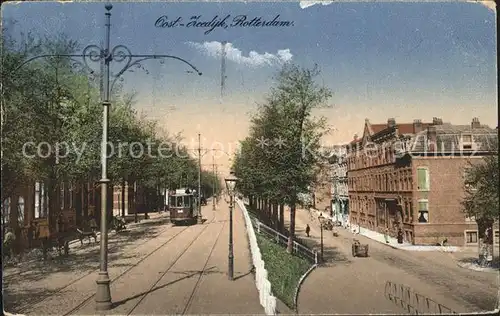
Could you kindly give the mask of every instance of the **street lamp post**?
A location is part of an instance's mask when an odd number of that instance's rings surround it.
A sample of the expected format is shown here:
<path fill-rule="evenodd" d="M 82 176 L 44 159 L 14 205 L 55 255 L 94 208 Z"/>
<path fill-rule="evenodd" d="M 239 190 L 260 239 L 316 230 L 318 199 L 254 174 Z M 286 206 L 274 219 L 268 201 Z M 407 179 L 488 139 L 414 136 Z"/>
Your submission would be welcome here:
<path fill-rule="evenodd" d="M 198 140 L 199 144 L 198 149 L 198 215 L 197 220 L 198 224 L 202 224 L 202 214 L 201 209 L 202 211 L 201 200 L 201 135 L 202 134 L 198 133 Z"/>
<path fill-rule="evenodd" d="M 92 75 L 96 74 L 89 65 L 89 61 L 100 63 L 102 88 L 101 94 L 103 109 L 103 123 L 101 153 L 101 166 L 102 170 L 100 182 L 101 186 L 101 224 L 100 231 L 101 235 L 100 244 L 100 268 L 97 281 L 96 300 L 96 310 L 109 310 L 112 306 L 111 302 L 110 283 L 109 275 L 107 270 L 108 252 L 107 199 L 107 187 L 110 181 L 107 177 L 107 154 L 108 122 L 110 102 L 109 95 L 118 79 L 123 80 L 121 77 L 127 70 L 132 71 L 130 68 L 134 66 L 142 68 L 140 63 L 145 60 L 160 59 L 161 64 L 165 58 L 175 59 L 188 65 L 193 70 L 187 72 L 197 74 L 201 76 L 202 74 L 197 68 L 187 61 L 179 57 L 171 55 L 143 54 L 132 54 L 128 47 L 120 44 L 110 49 L 110 29 L 111 25 L 110 21 L 112 4 L 105 4 L 105 37 L 104 48 L 96 45 L 90 45 L 86 46 L 81 54 L 45 54 L 32 57 L 19 64 L 9 75 L 12 75 L 23 66 L 30 62 L 40 58 L 53 57 L 62 57 L 69 58 L 74 62 L 80 65 Z M 110 75 L 110 65 L 113 61 L 126 64 L 116 74 Z M 83 63 L 74 60 L 75 57 L 83 59 Z M 111 75 L 114 79 L 110 82 Z"/>
<path fill-rule="evenodd" d="M 324 259 L 323 253 L 324 254 L 323 234 L 323 227 L 324 219 L 325 219 L 322 212 L 318 218 L 320 225 L 320 258 L 322 263 Z"/>
<path fill-rule="evenodd" d="M 234 175 L 234 172 L 231 172 L 229 176 L 225 180 L 227 189 L 230 197 L 229 210 L 229 242 L 228 265 L 228 277 L 231 282 L 234 278 L 234 265 L 233 242 L 233 219 L 234 197 L 234 192 L 236 184 L 238 180 Z"/>

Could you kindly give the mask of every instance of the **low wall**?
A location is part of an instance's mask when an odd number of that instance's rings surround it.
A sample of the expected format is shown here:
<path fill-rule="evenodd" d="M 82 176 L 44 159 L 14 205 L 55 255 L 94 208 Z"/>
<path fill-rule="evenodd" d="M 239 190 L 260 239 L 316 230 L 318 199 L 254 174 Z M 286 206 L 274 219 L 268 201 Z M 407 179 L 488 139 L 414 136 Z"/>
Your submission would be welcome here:
<path fill-rule="evenodd" d="M 266 315 L 276 315 L 276 299 L 271 292 L 271 284 L 267 278 L 267 271 L 265 268 L 257 241 L 253 226 L 245 205 L 240 199 L 235 199 L 244 216 L 245 223 L 252 256 L 252 261 L 255 268 L 255 274 L 256 286 L 259 292 L 259 296 L 260 302 L 265 311 Z"/>

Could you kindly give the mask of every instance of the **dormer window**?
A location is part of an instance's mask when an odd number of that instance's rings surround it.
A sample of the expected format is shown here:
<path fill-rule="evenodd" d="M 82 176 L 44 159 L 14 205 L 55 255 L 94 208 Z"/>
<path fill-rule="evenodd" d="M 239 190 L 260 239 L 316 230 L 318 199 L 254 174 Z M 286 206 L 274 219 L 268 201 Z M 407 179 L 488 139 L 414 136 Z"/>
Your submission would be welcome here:
<path fill-rule="evenodd" d="M 462 134 L 461 137 L 461 146 L 463 150 L 472 150 L 473 140 L 472 135 L 470 134 Z"/>

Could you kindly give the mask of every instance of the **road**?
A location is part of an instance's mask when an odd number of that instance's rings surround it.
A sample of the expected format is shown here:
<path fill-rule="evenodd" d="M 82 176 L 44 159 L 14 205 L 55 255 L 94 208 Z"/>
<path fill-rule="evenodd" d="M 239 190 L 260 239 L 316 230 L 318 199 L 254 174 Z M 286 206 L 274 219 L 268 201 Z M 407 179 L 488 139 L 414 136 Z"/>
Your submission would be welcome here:
<path fill-rule="evenodd" d="M 235 281 L 229 281 L 227 275 L 228 237 L 228 204 L 221 202 L 216 212 L 212 211 L 212 205 L 204 206 L 202 212 L 206 220 L 205 224 L 189 226 L 173 226 L 169 224 L 151 224 L 126 245 L 115 255 L 110 255 L 109 269 L 113 302 L 113 309 L 105 314 L 157 314 L 242 313 L 259 314 L 263 313 L 252 272 L 251 260 L 243 217 L 239 210 L 234 211 L 234 231 Z M 58 271 L 36 280 L 29 280 L 33 286 L 40 291 L 44 288 L 47 295 L 41 299 L 22 303 L 20 299 L 14 299 L 20 291 L 16 286 L 12 275 L 9 283 L 11 300 L 19 303 L 10 305 L 9 311 L 26 314 L 86 315 L 95 313 L 95 281 L 97 264 L 89 267 L 82 266 L 71 271 Z M 93 258 L 96 262 L 99 254 L 94 248 Z M 23 280 L 27 288 L 28 280 Z M 64 282 L 60 277 L 65 274 Z M 143 235 L 146 230 L 150 235 Z"/>
<path fill-rule="evenodd" d="M 438 252 L 413 252 L 395 249 L 360 235 L 354 235 L 349 231 L 339 228 L 339 237 L 334 237 L 331 231 L 324 231 L 324 246 L 326 266 L 318 268 L 308 276 L 302 286 L 298 301 L 298 310 L 302 314 L 339 313 L 353 314 L 366 313 L 405 313 L 409 312 L 386 298 L 385 287 L 388 281 L 398 285 L 402 285 L 421 295 L 447 307 L 456 312 L 473 312 L 494 310 L 498 306 L 499 274 L 472 271 L 457 266 L 456 258 L 453 254 Z M 296 221 L 297 225 L 297 235 L 319 251 L 320 233 L 318 221 L 307 211 L 297 211 Z M 351 247 L 353 237 L 359 239 L 361 243 L 369 245 L 369 258 L 352 258 Z M 307 238 L 304 231 L 307 223 L 311 228 L 311 237 Z"/>

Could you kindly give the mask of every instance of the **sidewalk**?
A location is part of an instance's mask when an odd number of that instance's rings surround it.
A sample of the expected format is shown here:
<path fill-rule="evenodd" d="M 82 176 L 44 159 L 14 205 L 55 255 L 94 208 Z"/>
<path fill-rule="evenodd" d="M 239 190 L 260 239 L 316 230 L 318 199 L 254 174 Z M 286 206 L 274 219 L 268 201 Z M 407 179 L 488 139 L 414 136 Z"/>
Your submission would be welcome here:
<path fill-rule="evenodd" d="M 38 259 L 23 262 L 14 267 L 6 267 L 3 272 L 4 290 L 4 308 L 10 312 L 23 313 L 35 312 L 43 314 L 43 310 L 49 312 L 53 309 L 63 311 L 67 309 L 62 299 L 62 294 L 68 292 L 73 287 L 77 286 L 82 290 L 87 287 L 95 292 L 96 270 L 99 266 L 99 242 L 89 244 L 86 239 L 81 247 L 79 242 L 73 243 L 68 256 L 57 256 L 46 261 Z M 109 266 L 111 271 L 113 266 L 118 265 L 123 268 L 122 260 L 133 260 L 134 256 L 130 251 L 134 250 L 147 249 L 155 238 L 170 231 L 165 221 L 167 214 L 163 213 L 138 223 L 129 224 L 126 230 L 119 233 L 110 233 L 108 241 Z M 74 302 L 81 293 L 69 294 Z"/>
<path fill-rule="evenodd" d="M 434 261 L 450 254 L 440 253 L 434 253 L 435 259 L 427 259 L 429 253 L 423 252 L 413 253 L 391 249 L 373 241 L 370 246 L 369 258 L 353 257 L 351 253 L 352 239 L 357 237 L 348 230 L 339 228 L 337 237 L 333 236 L 332 231 L 323 231 L 324 243 L 324 255 L 326 262 L 313 271 L 305 280 L 300 289 L 298 300 L 298 310 L 300 314 L 408 314 L 407 310 L 387 298 L 386 292 L 387 282 L 410 287 L 413 292 L 423 294 L 428 298 L 458 312 L 471 311 L 462 304 L 460 299 L 446 295 L 445 287 L 435 285 L 436 282 L 428 282 L 422 276 L 435 277 L 442 274 L 446 279 L 453 274 L 453 270 L 448 269 L 447 263 L 456 270 L 460 269 L 448 260 L 445 265 L 433 265 Z M 319 250 L 321 232 L 318 220 L 318 216 L 299 209 L 296 214 L 296 229 L 297 237 L 314 249 Z M 303 229 L 308 223 L 310 227 L 310 237 L 305 236 Z M 289 215 L 286 211 L 286 221 L 289 226 Z M 421 313 L 425 312 L 425 307 L 421 307 Z M 465 280 L 467 276 L 462 276 L 461 280 Z"/>
<path fill-rule="evenodd" d="M 409 251 L 427 251 L 454 252 L 458 252 L 462 251 L 461 247 L 451 246 L 439 246 L 419 245 L 415 245 L 405 242 L 399 244 L 396 238 L 388 236 L 389 243 L 386 243 L 384 234 L 369 230 L 369 229 L 355 225 L 351 227 L 352 231 L 364 236 L 373 240 L 391 247 L 395 249 L 399 249 Z M 324 212 L 319 211 L 312 208 L 311 210 L 316 218 L 321 214 L 325 217 L 333 220 L 333 218 Z M 340 230 L 344 228 L 339 227 Z"/>

